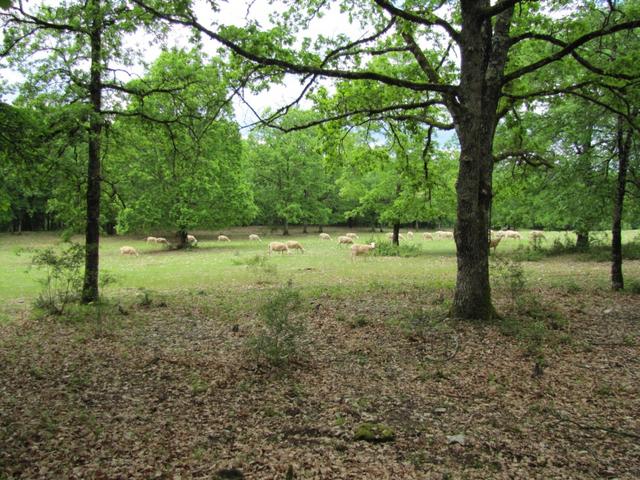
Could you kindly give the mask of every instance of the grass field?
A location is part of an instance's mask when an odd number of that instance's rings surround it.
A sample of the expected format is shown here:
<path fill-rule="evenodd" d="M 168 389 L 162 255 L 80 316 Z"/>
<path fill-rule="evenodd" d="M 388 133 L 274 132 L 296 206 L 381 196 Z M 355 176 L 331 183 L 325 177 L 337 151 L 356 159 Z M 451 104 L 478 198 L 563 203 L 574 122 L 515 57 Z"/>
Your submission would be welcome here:
<path fill-rule="evenodd" d="M 416 245 L 419 250 L 417 256 L 357 258 L 354 263 L 350 259 L 348 246 L 338 246 L 335 238 L 347 230 L 328 230 L 334 241 L 321 241 L 316 234 L 301 234 L 294 232 L 288 239 L 301 241 L 306 250 L 304 254 L 294 251 L 289 255 L 275 254 L 259 267 L 255 264 L 257 256 L 266 256 L 269 241 L 282 241 L 282 235 L 264 235 L 262 242 L 250 242 L 247 238 L 252 229 L 235 229 L 230 231 L 231 242 L 216 242 L 214 233 L 196 232 L 200 242 L 196 248 L 182 251 L 170 250 L 155 244 L 146 244 L 141 237 L 103 237 L 101 243 L 101 271 L 109 274 L 116 282 L 105 291 L 109 295 L 121 295 L 145 289 L 161 292 L 184 290 L 238 289 L 258 283 L 276 283 L 291 280 L 297 285 L 307 288 L 356 289 L 379 283 L 390 286 L 415 285 L 436 289 L 453 287 L 455 280 L 455 248 L 453 240 L 422 240 L 419 234 L 402 244 Z M 43 275 L 31 266 L 31 255 L 28 250 L 62 244 L 58 236 L 48 233 L 25 233 L 19 236 L 7 234 L 0 235 L 0 304 L 3 312 L 21 310 L 34 299 L 41 287 L 37 280 Z M 568 282 L 607 288 L 609 266 L 607 262 L 586 261 L 578 256 L 555 256 L 524 264 L 526 274 L 537 283 L 545 285 L 561 285 Z M 498 247 L 498 258 L 507 258 L 528 245 L 527 232 L 523 231 L 524 240 L 504 240 Z M 625 272 L 629 280 L 640 280 L 640 268 L 637 261 L 625 262 Z M 361 243 L 386 241 L 386 234 L 358 231 Z M 125 245 L 134 246 L 140 254 L 139 258 L 120 255 L 119 248 Z M 563 240 L 571 235 L 563 232 L 547 232 L 546 247 L 556 239 Z M 622 240 L 627 242 L 637 237 L 639 231 L 626 231 Z M 80 236 L 73 241 L 83 241 Z M 605 250 L 603 258 L 609 258 Z"/>
<path fill-rule="evenodd" d="M 349 258 L 348 249 L 317 238 L 317 234 L 293 235 L 308 251 L 265 258 L 268 241 L 283 237 L 265 235 L 261 244 L 247 241 L 248 229 L 231 230 L 231 243 L 217 243 L 208 232 L 197 232 L 199 248 L 182 251 L 166 250 L 137 238 L 102 238 L 101 267 L 117 280 L 103 290 L 105 302 L 89 306 L 71 306 L 64 315 L 47 315 L 33 307 L 42 273 L 27 272 L 31 255 L 17 250 L 50 246 L 59 241 L 51 234 L 0 235 L 0 480 L 27 479 L 337 479 L 503 479 L 511 478 L 640 479 L 640 385 L 640 260 L 625 260 L 626 292 L 610 292 L 606 244 L 579 255 L 561 247 L 544 254 L 526 249 L 527 241 L 505 240 L 492 262 L 493 301 L 500 318 L 484 325 L 448 318 L 455 278 L 454 242 L 413 240 L 412 257 Z M 139 258 L 118 254 L 124 244 L 139 249 Z M 548 233 L 547 246 L 565 238 L 565 233 Z M 381 237 L 360 231 L 361 243 Z M 627 247 L 629 257 L 639 258 L 635 242 Z M 630 242 L 638 232 L 625 232 L 625 242 Z"/>

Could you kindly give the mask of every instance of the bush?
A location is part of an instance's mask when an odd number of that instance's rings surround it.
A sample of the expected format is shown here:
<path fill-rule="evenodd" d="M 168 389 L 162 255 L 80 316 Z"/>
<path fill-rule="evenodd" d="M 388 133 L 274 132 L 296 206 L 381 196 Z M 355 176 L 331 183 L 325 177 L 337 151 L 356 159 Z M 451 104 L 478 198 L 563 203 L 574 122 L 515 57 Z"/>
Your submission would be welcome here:
<path fill-rule="evenodd" d="M 520 262 L 509 259 L 501 259 L 497 257 L 493 257 L 491 266 L 492 276 L 497 287 L 506 291 L 513 305 L 517 305 L 525 292 L 526 286 L 526 281 L 523 267 Z"/>
<path fill-rule="evenodd" d="M 301 306 L 303 300 L 298 290 L 292 288 L 292 283 L 288 282 L 285 286 L 276 291 L 272 298 L 268 300 L 259 308 L 258 313 L 261 320 L 260 332 L 250 337 L 248 343 L 250 349 L 258 361 L 266 362 L 272 366 L 279 367 L 287 364 L 299 354 L 302 335 L 306 332 L 306 327 L 302 319 L 293 315 Z"/>
<path fill-rule="evenodd" d="M 52 248 L 36 250 L 32 258 L 32 263 L 37 269 L 45 271 L 45 278 L 39 281 L 44 287 L 35 301 L 36 306 L 43 309 L 52 314 L 62 314 L 69 303 L 78 299 L 80 295 L 82 286 L 82 276 L 85 253 L 85 249 L 83 245 L 72 243 L 67 248 L 58 253 Z"/>
<path fill-rule="evenodd" d="M 387 256 L 410 257 L 415 257 L 422 254 L 422 249 L 419 244 L 403 243 L 401 245 L 397 246 L 390 242 L 384 241 L 376 244 L 376 248 L 372 252 L 374 256 Z"/>

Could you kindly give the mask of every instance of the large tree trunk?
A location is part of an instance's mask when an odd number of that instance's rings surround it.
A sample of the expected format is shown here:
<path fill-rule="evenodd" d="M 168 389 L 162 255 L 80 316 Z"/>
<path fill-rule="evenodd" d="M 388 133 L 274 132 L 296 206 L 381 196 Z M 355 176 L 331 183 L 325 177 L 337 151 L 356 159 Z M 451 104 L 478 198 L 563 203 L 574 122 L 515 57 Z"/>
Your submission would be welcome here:
<path fill-rule="evenodd" d="M 626 178 L 628 169 L 632 135 L 629 130 L 625 131 L 623 117 L 618 117 L 617 136 L 618 172 L 617 184 L 614 201 L 612 228 L 612 256 L 611 279 L 613 290 L 622 290 L 624 287 L 624 281 L 622 269 L 622 243 L 621 239 L 623 206 L 626 189 Z"/>
<path fill-rule="evenodd" d="M 308 233 L 307 228 L 307 223 L 305 223 L 304 222 L 303 227 L 302 233 L 306 234 Z"/>
<path fill-rule="evenodd" d="M 509 45 L 509 29 L 514 7 L 506 9 L 492 20 L 482 15 L 478 9 L 489 7 L 489 0 L 462 0 L 461 5 L 462 20 L 461 41 L 461 80 L 457 98 L 451 95 L 446 98 L 447 106 L 452 116 L 461 147 L 457 185 L 457 220 L 454 234 L 457 248 L 457 270 L 456 285 L 451 313 L 455 318 L 489 320 L 493 314 L 489 276 L 489 248 L 488 244 L 489 216 L 492 198 L 493 140 L 498 119 L 497 112 Z"/>
<path fill-rule="evenodd" d="M 491 201 L 491 182 L 492 168 L 490 164 L 491 152 L 489 147 L 481 148 L 480 141 L 470 147 L 462 145 L 459 174 L 456 186 L 457 192 L 457 221 L 454 234 L 457 248 L 457 278 L 452 313 L 457 318 L 488 320 L 493 314 L 488 262 L 489 254 L 488 239 L 489 213 Z"/>
<path fill-rule="evenodd" d="M 288 236 L 290 235 L 289 230 L 288 219 L 285 219 L 283 225 L 283 236 Z"/>
<path fill-rule="evenodd" d="M 102 26 L 100 18 L 100 0 L 94 0 L 89 3 L 89 8 L 94 9 L 91 30 L 91 66 L 89 91 L 92 108 L 89 121 L 88 169 L 87 174 L 87 209 L 85 251 L 85 268 L 82 295 L 82 303 L 89 303 L 99 300 L 98 278 L 99 274 L 99 254 L 100 180 L 101 167 L 100 162 L 100 139 L 102 127 L 101 108 L 102 93 L 101 74 L 102 69 L 101 58 L 101 40 Z"/>
<path fill-rule="evenodd" d="M 320 224 L 318 226 L 318 233 L 323 233 L 323 226 L 324 225 Z"/>

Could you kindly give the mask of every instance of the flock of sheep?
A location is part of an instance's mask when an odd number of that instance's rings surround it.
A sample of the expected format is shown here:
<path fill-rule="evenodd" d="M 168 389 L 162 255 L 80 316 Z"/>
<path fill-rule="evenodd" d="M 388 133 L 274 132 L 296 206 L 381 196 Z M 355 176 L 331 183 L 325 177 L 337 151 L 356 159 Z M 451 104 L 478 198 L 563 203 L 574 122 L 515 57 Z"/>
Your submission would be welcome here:
<path fill-rule="evenodd" d="M 368 244 L 358 244 L 353 242 L 360 237 L 355 233 L 348 233 L 345 235 L 337 237 L 337 243 L 340 245 L 351 245 L 351 258 L 353 259 L 358 256 L 368 255 L 376 246 L 375 242 Z M 268 246 L 269 256 L 273 252 L 277 252 L 290 254 L 291 250 L 298 250 L 303 254 L 305 250 L 300 242 L 292 240 L 285 242 L 270 242 Z M 509 230 L 493 231 L 492 229 L 488 247 L 496 251 L 497 247 L 503 238 L 522 239 L 522 235 L 518 232 L 514 230 Z M 424 240 L 433 240 L 434 236 L 438 239 L 454 239 L 453 233 L 449 231 L 438 231 L 433 234 L 427 232 L 423 232 L 422 236 Z M 529 235 L 530 240 L 534 242 L 545 239 L 544 232 L 537 230 L 532 230 Z M 170 246 L 166 238 L 150 236 L 146 238 L 146 243 L 155 243 Z M 120 248 L 121 255 L 139 255 L 136 249 L 130 246 L 124 246 Z M 415 235 L 413 231 L 408 231 L 406 236 L 400 232 L 399 236 L 400 240 L 413 239 Z M 187 235 L 187 241 L 190 245 L 194 246 L 199 242 L 194 235 Z M 319 239 L 331 241 L 332 239 L 330 235 L 326 233 L 319 233 Z M 231 242 L 229 237 L 221 234 L 216 238 L 220 242 Z M 249 241 L 262 241 L 259 235 L 255 234 L 249 234 Z M 393 233 L 388 233 L 389 240 L 393 237 Z"/>

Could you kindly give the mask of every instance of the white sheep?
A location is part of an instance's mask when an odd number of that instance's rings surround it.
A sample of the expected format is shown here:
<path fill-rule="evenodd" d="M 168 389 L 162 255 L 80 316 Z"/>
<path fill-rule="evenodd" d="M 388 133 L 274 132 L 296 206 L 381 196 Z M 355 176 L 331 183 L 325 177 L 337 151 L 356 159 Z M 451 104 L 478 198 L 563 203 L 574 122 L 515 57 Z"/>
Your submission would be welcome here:
<path fill-rule="evenodd" d="M 325 233 L 320 233 L 319 236 L 320 239 L 323 240 L 331 240 L 331 236 L 329 234 Z"/>
<path fill-rule="evenodd" d="M 387 235 L 388 239 L 391 240 L 393 239 L 393 233 L 391 232 L 390 231 Z M 403 234 L 399 233 L 399 240 L 405 240 L 405 236 Z"/>
<path fill-rule="evenodd" d="M 169 243 L 167 239 L 163 237 L 157 237 L 156 239 L 156 243 L 164 244 L 165 245 L 169 246 Z"/>
<path fill-rule="evenodd" d="M 407 238 L 412 239 L 414 238 L 414 232 L 410 231 L 408 231 L 407 234 Z"/>
<path fill-rule="evenodd" d="M 360 237 L 355 233 L 351 233 L 351 232 L 344 235 L 346 236 L 353 239 L 357 239 Z"/>
<path fill-rule="evenodd" d="M 520 233 L 514 230 L 507 230 L 503 232 L 503 235 L 505 238 L 522 239 L 522 237 Z"/>
<path fill-rule="evenodd" d="M 197 245 L 198 241 L 194 235 L 188 234 L 187 237 L 187 242 L 193 246 Z"/>
<path fill-rule="evenodd" d="M 529 237 L 531 241 L 542 240 L 542 239 L 546 240 L 546 238 L 543 232 L 539 230 L 533 230 L 529 233 Z"/>
<path fill-rule="evenodd" d="M 139 255 L 135 248 L 130 246 L 122 246 L 120 249 L 120 253 L 123 255 L 134 255 L 139 256 Z"/>
<path fill-rule="evenodd" d="M 423 234 L 422 235 L 424 240 L 433 240 L 433 237 L 431 233 L 427 232 L 423 232 Z"/>
<path fill-rule="evenodd" d="M 500 237 L 494 238 L 489 240 L 489 247 L 490 249 L 493 248 L 495 254 L 498 245 L 502 239 L 503 238 L 501 235 Z"/>
<path fill-rule="evenodd" d="M 227 236 L 220 234 L 222 235 L 218 235 L 217 240 L 218 241 L 230 242 L 229 236 L 228 238 Z"/>
<path fill-rule="evenodd" d="M 281 252 L 281 254 L 284 252 L 290 253 L 288 248 L 286 244 L 281 242 L 273 242 L 269 243 L 269 255 L 271 255 L 272 251 Z"/>
<path fill-rule="evenodd" d="M 157 242 L 157 238 L 152 236 L 150 236 L 146 238 L 146 243 L 155 243 Z"/>
<path fill-rule="evenodd" d="M 338 239 L 338 243 L 339 245 L 344 244 L 353 244 L 353 239 L 347 236 L 339 236 Z"/>
<path fill-rule="evenodd" d="M 262 241 L 258 234 L 250 234 L 249 236 L 249 240 L 252 241 Z"/>
<path fill-rule="evenodd" d="M 302 245 L 297 241 L 290 240 L 292 241 L 286 241 L 286 245 L 289 250 L 293 250 L 296 249 L 301 251 L 301 253 L 305 253 L 303 252 L 305 251 Z"/>
<path fill-rule="evenodd" d="M 371 244 L 355 244 L 351 246 L 351 259 L 354 260 L 356 256 L 364 255 L 368 255 L 370 251 L 374 249 L 376 244 L 372 242 Z"/>
<path fill-rule="evenodd" d="M 454 236 L 452 232 L 446 231 L 438 231 L 436 232 L 435 233 L 436 237 L 440 239 L 450 239 L 454 238 Z"/>

